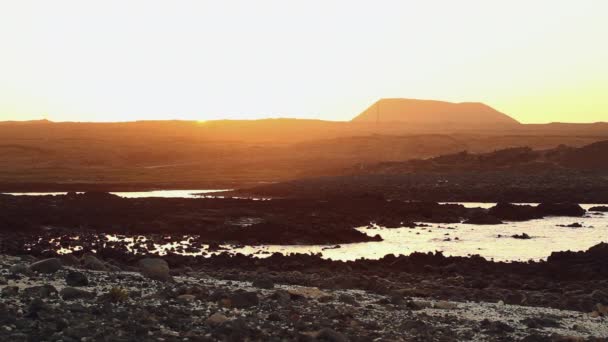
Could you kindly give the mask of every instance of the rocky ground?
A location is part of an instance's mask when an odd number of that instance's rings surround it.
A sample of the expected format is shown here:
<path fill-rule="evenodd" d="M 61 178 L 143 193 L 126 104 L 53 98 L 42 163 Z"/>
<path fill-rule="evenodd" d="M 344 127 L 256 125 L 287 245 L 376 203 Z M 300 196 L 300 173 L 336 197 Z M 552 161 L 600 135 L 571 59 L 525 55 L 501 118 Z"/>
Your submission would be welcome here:
<path fill-rule="evenodd" d="M 606 340 L 608 336 L 608 323 L 603 306 L 592 313 L 506 304 L 502 301 L 464 301 L 438 300 L 397 291 L 385 293 L 352 289 L 322 288 L 290 284 L 279 280 L 279 275 L 287 276 L 285 272 L 261 272 L 250 282 L 245 274 L 238 280 L 228 278 L 239 278 L 238 273 L 231 271 L 206 272 L 204 268 L 190 267 L 171 268 L 164 260 L 156 258 L 139 259 L 130 265 L 120 264 L 88 255 L 78 258 L 71 256 L 38 260 L 30 256 L 13 256 L 1 255 L 0 263 L 0 341 L 307 341 L 561 341 Z"/>

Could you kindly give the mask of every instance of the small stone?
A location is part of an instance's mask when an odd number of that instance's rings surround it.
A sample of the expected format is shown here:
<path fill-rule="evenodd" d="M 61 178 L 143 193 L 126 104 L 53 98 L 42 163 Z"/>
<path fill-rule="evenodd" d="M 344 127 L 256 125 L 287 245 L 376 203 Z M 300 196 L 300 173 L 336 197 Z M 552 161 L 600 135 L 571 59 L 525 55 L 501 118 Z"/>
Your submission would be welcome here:
<path fill-rule="evenodd" d="M 340 301 L 349 304 L 354 305 L 358 304 L 356 300 L 353 296 L 346 294 L 340 294 L 338 298 Z"/>
<path fill-rule="evenodd" d="M 66 276 L 65 280 L 67 285 L 70 286 L 76 287 L 81 286 L 87 286 L 89 282 L 88 283 L 88 279 L 85 274 L 82 273 L 77 271 L 70 271 Z"/>
<path fill-rule="evenodd" d="M 95 293 L 71 287 L 64 287 L 59 293 L 61 297 L 65 300 L 84 299 L 88 299 L 96 297 Z"/>
<path fill-rule="evenodd" d="M 167 281 L 171 279 L 169 266 L 167 262 L 160 258 L 146 258 L 139 260 L 138 265 L 140 267 L 142 275 L 154 280 Z"/>
<path fill-rule="evenodd" d="M 221 324 L 229 320 L 226 316 L 218 312 L 215 313 L 206 319 L 206 323 L 209 325 L 214 326 L 222 325 Z"/>
<path fill-rule="evenodd" d="M 175 298 L 179 301 L 184 302 L 191 302 L 195 300 L 196 298 L 196 296 L 189 294 L 182 294 L 184 295 L 180 295 Z"/>
<path fill-rule="evenodd" d="M 259 304 L 259 300 L 258 296 L 256 292 L 242 291 L 238 291 L 229 296 L 230 307 L 238 308 L 245 308 L 255 306 Z"/>
<path fill-rule="evenodd" d="M 22 263 L 21 263 L 13 265 L 9 268 L 9 272 L 12 274 L 26 274 L 30 271 L 27 265 Z"/>
<path fill-rule="evenodd" d="M 19 288 L 16 286 L 6 286 L 6 287 L 2 289 L 1 296 L 4 297 L 10 297 L 18 295 L 19 291 Z"/>
<path fill-rule="evenodd" d="M 459 306 L 457 304 L 450 302 L 442 300 L 435 303 L 434 308 L 438 309 L 442 309 L 447 310 L 455 309 Z"/>
<path fill-rule="evenodd" d="M 276 290 L 271 296 L 270 298 L 277 301 L 279 305 L 283 306 L 287 306 L 291 301 L 291 296 L 287 291 L 283 290 Z"/>
<path fill-rule="evenodd" d="M 50 259 L 45 259 L 34 263 L 29 266 L 30 270 L 40 273 L 48 273 L 46 274 L 54 273 L 60 269 L 61 269 L 62 265 L 59 259 L 57 258 L 48 258 Z"/>
<path fill-rule="evenodd" d="M 253 281 L 252 286 L 255 287 L 263 289 L 270 289 L 274 288 L 275 285 L 273 281 L 269 279 L 265 278 L 261 278 L 263 279 L 258 279 Z"/>
<path fill-rule="evenodd" d="M 30 287 L 23 289 L 23 293 L 26 297 L 35 298 L 44 298 L 53 297 L 57 295 L 57 290 L 54 286 L 46 284 L 45 285 L 35 286 Z"/>
<path fill-rule="evenodd" d="M 269 314 L 267 318 L 270 321 L 281 321 L 282 319 L 281 315 L 280 314 L 276 312 L 273 312 Z"/>

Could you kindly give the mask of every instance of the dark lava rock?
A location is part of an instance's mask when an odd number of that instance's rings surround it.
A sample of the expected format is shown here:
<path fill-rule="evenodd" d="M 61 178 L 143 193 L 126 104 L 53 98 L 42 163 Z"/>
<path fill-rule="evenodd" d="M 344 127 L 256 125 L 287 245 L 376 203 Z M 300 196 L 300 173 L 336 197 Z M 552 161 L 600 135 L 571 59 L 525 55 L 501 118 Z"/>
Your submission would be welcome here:
<path fill-rule="evenodd" d="M 528 234 L 524 233 L 520 234 L 515 234 L 511 236 L 512 238 L 519 239 L 531 239 L 531 238 Z"/>
<path fill-rule="evenodd" d="M 229 296 L 230 306 L 237 308 L 245 308 L 255 306 L 259 304 L 259 300 L 258 296 L 256 292 L 242 291 L 237 291 Z"/>
<path fill-rule="evenodd" d="M 491 321 L 487 319 L 483 319 L 485 320 L 481 321 L 481 328 L 492 333 L 499 334 L 507 333 L 509 332 L 513 332 L 515 329 L 509 325 L 503 322 L 499 321 Z"/>
<path fill-rule="evenodd" d="M 75 287 L 80 286 L 87 286 L 89 282 L 88 283 L 88 279 L 85 274 L 82 273 L 77 271 L 70 271 L 66 276 L 65 280 L 67 285 Z"/>
<path fill-rule="evenodd" d="M 62 299 L 66 300 L 83 299 L 90 299 L 96 297 L 94 293 L 80 289 L 75 288 L 71 287 L 65 287 L 59 293 L 62 298 Z"/>
<path fill-rule="evenodd" d="M 340 294 L 338 298 L 341 302 L 353 305 L 359 304 L 358 303 L 354 297 L 350 295 L 346 294 Z"/>
<path fill-rule="evenodd" d="M 26 288 L 23 290 L 23 294 L 27 297 L 36 298 L 46 298 L 50 297 L 55 296 L 58 294 L 57 290 L 54 286 L 46 284 L 45 285 L 35 286 L 30 287 Z"/>
<path fill-rule="evenodd" d="M 10 297 L 18 295 L 19 289 L 17 286 L 6 286 L 6 287 L 2 289 L 1 294 L 2 297 Z"/>
<path fill-rule="evenodd" d="M 584 226 L 581 224 L 576 222 L 571 224 L 565 225 L 558 225 L 559 227 L 576 228 L 581 228 Z"/>
<path fill-rule="evenodd" d="M 275 284 L 274 283 L 271 279 L 263 278 L 261 279 L 257 279 L 252 282 L 252 286 L 255 287 L 263 289 L 270 289 L 274 288 Z"/>
<path fill-rule="evenodd" d="M 589 211 L 600 212 L 608 212 L 608 206 L 594 206 L 589 209 Z"/>
<path fill-rule="evenodd" d="M 90 254 L 84 254 L 82 258 L 82 263 L 85 268 L 92 270 L 103 271 L 107 271 L 108 269 L 106 265 L 96 257 Z"/>
<path fill-rule="evenodd" d="M 334 330 L 328 328 L 324 328 L 319 331 L 316 335 L 316 339 L 319 341 L 338 342 L 348 342 L 349 340 L 341 333 Z"/>
<path fill-rule="evenodd" d="M 509 203 L 496 203 L 498 204 L 488 210 L 489 215 L 491 215 L 499 219 L 513 221 L 522 221 L 534 219 L 542 217 L 535 207 L 528 205 L 516 205 Z"/>
<path fill-rule="evenodd" d="M 537 206 L 537 211 L 543 215 L 541 216 L 571 216 L 578 217 L 583 216 L 586 212 L 580 205 L 573 203 L 542 203 Z"/>
<path fill-rule="evenodd" d="M 35 298 L 29 305 L 27 309 L 27 312 L 26 317 L 38 317 L 38 313 L 42 312 L 43 311 L 50 311 L 51 309 L 50 305 L 46 303 L 39 298 Z"/>
<path fill-rule="evenodd" d="M 472 216 L 467 220 L 463 222 L 466 224 L 489 225 L 494 225 L 503 223 L 501 220 L 494 216 L 486 213 L 478 212 Z"/>
<path fill-rule="evenodd" d="M 522 320 L 521 323 L 525 324 L 527 327 L 536 329 L 540 329 L 546 327 L 560 327 L 560 323 L 556 320 L 548 317 L 530 317 Z"/>
<path fill-rule="evenodd" d="M 76 266 L 80 264 L 80 260 L 77 258 L 71 253 L 67 254 L 64 254 L 59 257 L 63 265 L 74 266 Z"/>
<path fill-rule="evenodd" d="M 27 265 L 22 263 L 21 263 L 13 265 L 9 268 L 9 272 L 12 274 L 26 274 L 30 272 L 30 271 Z"/>
<path fill-rule="evenodd" d="M 282 290 L 277 290 L 272 294 L 270 298 L 277 301 L 281 306 L 286 306 L 290 304 L 291 302 L 291 296 L 288 291 Z"/>
<path fill-rule="evenodd" d="M 56 258 L 48 258 L 50 259 L 45 259 L 34 263 L 29 266 L 30 270 L 40 273 L 54 273 L 60 269 L 61 269 L 62 265 L 60 260 Z"/>

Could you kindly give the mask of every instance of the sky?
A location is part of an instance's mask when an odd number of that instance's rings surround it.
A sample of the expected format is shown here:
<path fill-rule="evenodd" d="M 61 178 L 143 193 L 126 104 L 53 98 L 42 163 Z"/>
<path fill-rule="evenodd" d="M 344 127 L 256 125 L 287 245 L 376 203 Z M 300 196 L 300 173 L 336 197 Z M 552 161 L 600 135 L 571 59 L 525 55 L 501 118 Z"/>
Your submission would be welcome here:
<path fill-rule="evenodd" d="M 148 119 L 179 119 L 198 120 L 285 117 L 349 120 L 377 100 L 388 97 L 483 102 L 525 123 L 608 121 L 608 0 L 503 0 L 358 1 L 310 0 L 303 1 L 105 0 L 95 1 L 79 0 L 0 0 L 0 120 L 48 119 L 55 121 L 126 121 Z"/>

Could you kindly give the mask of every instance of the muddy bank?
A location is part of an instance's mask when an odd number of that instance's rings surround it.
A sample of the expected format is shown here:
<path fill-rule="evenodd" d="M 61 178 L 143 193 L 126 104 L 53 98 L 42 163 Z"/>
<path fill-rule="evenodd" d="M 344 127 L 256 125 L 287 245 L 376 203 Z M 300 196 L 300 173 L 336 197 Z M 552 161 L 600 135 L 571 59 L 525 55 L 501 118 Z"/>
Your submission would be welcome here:
<path fill-rule="evenodd" d="M 547 203 L 536 206 L 516 206 L 508 204 L 500 204 L 490 209 L 468 208 L 455 204 L 439 204 L 432 202 L 407 202 L 396 200 L 387 200 L 380 196 L 365 194 L 353 197 L 335 197 L 327 199 L 279 199 L 268 201 L 228 198 L 123 198 L 106 193 L 69 194 L 56 196 L 20 196 L 0 195 L 0 233 L 27 232 L 32 234 L 54 232 L 79 234 L 89 231 L 120 234 L 138 234 L 197 235 L 199 243 L 270 244 L 328 244 L 373 241 L 380 241 L 380 236 L 369 236 L 353 228 L 375 223 L 387 227 L 414 226 L 418 222 L 453 223 L 465 221 L 476 224 L 499 224 L 503 220 L 528 220 L 553 215 L 582 216 L 586 211 L 576 204 L 566 203 Z"/>

